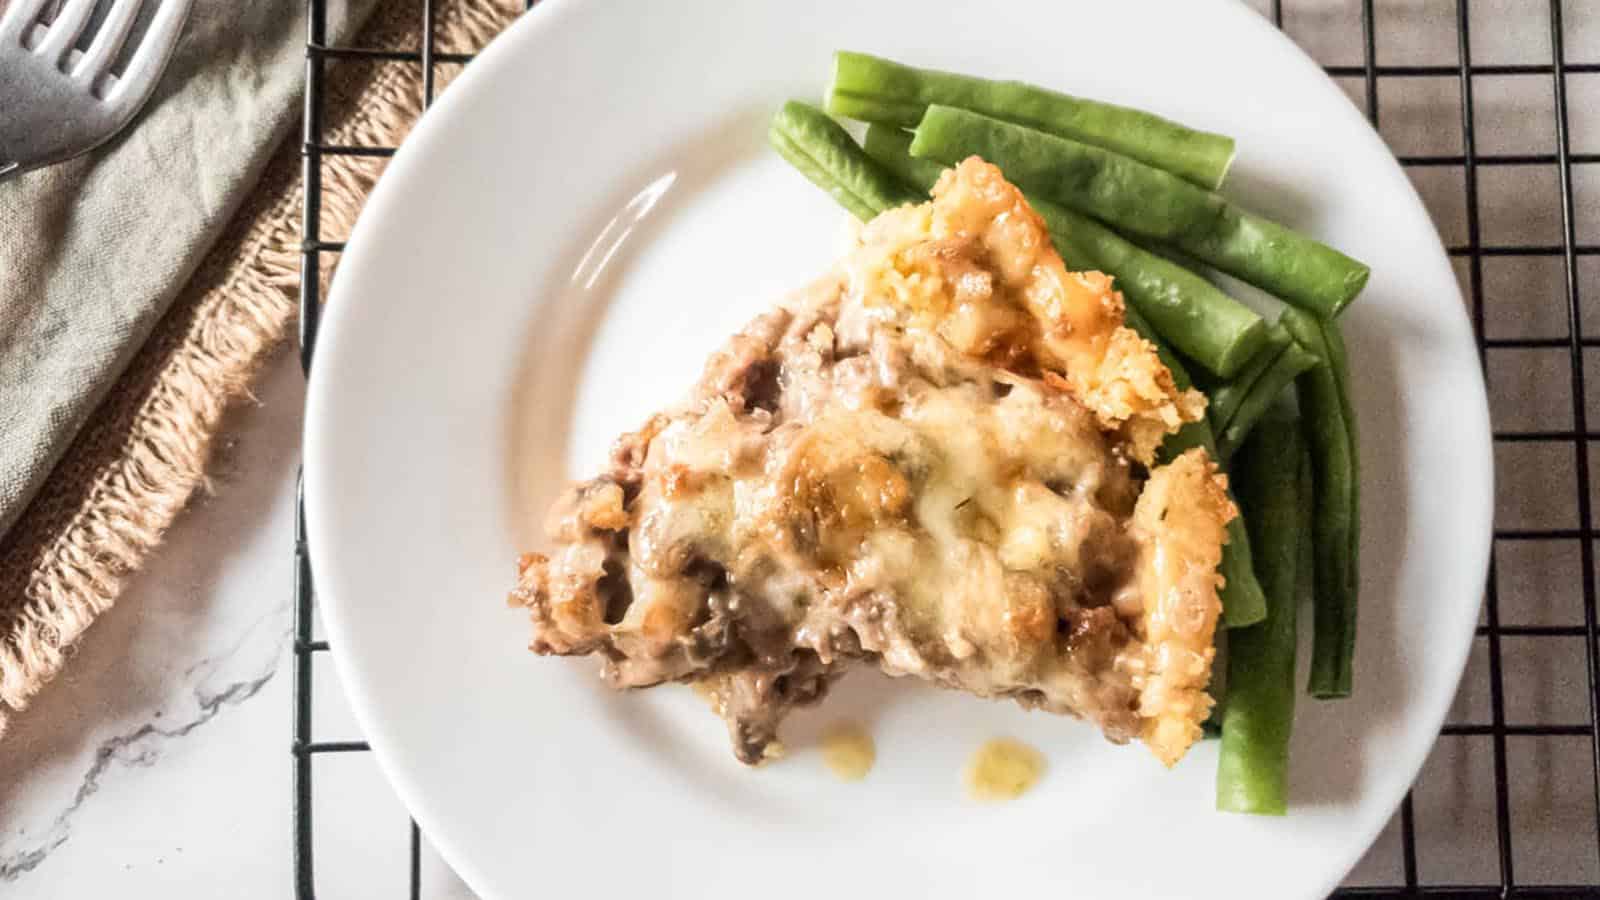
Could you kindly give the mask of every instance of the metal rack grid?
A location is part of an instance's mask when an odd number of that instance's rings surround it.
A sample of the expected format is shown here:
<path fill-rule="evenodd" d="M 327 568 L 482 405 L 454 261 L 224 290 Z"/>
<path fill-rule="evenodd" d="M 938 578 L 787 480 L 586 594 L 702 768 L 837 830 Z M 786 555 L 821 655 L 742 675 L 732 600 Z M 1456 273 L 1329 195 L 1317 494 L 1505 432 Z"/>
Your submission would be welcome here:
<path fill-rule="evenodd" d="M 1600 669 L 1595 572 L 1595 530 L 1588 451 L 1591 441 L 1600 441 L 1600 431 L 1590 431 L 1585 404 L 1584 348 L 1600 348 L 1600 338 L 1582 334 L 1578 258 L 1600 255 L 1600 245 L 1579 244 L 1574 205 L 1574 165 L 1600 163 L 1600 154 L 1572 152 L 1568 94 L 1569 75 L 1600 73 L 1600 63 L 1566 60 L 1563 0 L 1548 0 L 1552 61 L 1546 64 L 1472 64 L 1470 0 L 1457 0 L 1454 13 L 1458 60 L 1455 65 L 1379 64 L 1377 56 L 1377 21 L 1373 0 L 1360 0 L 1362 64 L 1325 66 L 1330 77 L 1361 80 L 1366 112 L 1375 127 L 1380 121 L 1379 84 L 1383 78 L 1458 79 L 1462 122 L 1459 154 L 1400 156 L 1405 168 L 1460 167 L 1465 174 L 1466 243 L 1448 248 L 1450 256 L 1466 261 L 1470 308 L 1482 365 L 1493 350 L 1559 349 L 1567 351 L 1572 399 L 1572 428 L 1493 432 L 1496 446 L 1533 443 L 1569 448 L 1575 457 L 1577 528 L 1494 529 L 1494 543 L 1577 541 L 1581 563 L 1582 625 L 1503 625 L 1493 553 L 1485 591 L 1485 616 L 1477 634 L 1487 642 L 1490 721 L 1446 724 L 1442 738 L 1488 736 L 1492 751 L 1498 880 L 1481 884 L 1427 884 L 1418 879 L 1417 822 L 1409 792 L 1399 810 L 1401 880 L 1393 885 L 1341 888 L 1335 897 L 1600 897 L 1600 884 L 1530 885 L 1519 882 L 1514 863 L 1510 784 L 1507 771 L 1507 737 L 1588 737 L 1595 816 L 1589 844 L 1600 854 Z M 309 374 L 321 309 L 320 278 L 325 255 L 343 250 L 342 242 L 323 240 L 319 229 L 322 160 L 335 155 L 389 157 L 395 148 L 331 146 L 323 141 L 325 63 L 332 59 L 370 59 L 421 66 L 424 106 L 433 101 L 435 66 L 469 62 L 472 54 L 434 52 L 434 0 L 422 0 L 418 51 L 400 52 L 328 46 L 326 0 L 307 0 L 309 13 L 302 153 L 305 190 L 300 315 L 300 365 Z M 321 754 L 369 751 L 365 741 L 316 741 L 312 733 L 312 686 L 316 656 L 329 651 L 328 642 L 313 639 L 314 596 L 301 497 L 296 497 L 293 758 L 294 895 L 305 900 L 315 897 L 316 873 L 313 856 L 313 760 Z M 1505 638 L 1583 638 L 1588 721 L 1551 724 L 1508 724 L 1501 640 Z M 1545 257 L 1560 260 L 1564 282 L 1567 337 L 1488 338 L 1485 333 L 1484 258 Z M 1561 243 L 1547 245 L 1489 245 L 1480 240 L 1479 171 L 1491 167 L 1554 166 L 1559 171 Z M 1480 154 L 1477 149 L 1473 94 L 1474 78 L 1507 75 L 1542 76 L 1552 80 L 1556 152 L 1552 154 Z M 414 822 L 410 825 L 409 896 L 421 897 L 421 836 Z M 1284 27 L 1285 0 L 1270 0 L 1269 13 L 1277 27 Z"/>

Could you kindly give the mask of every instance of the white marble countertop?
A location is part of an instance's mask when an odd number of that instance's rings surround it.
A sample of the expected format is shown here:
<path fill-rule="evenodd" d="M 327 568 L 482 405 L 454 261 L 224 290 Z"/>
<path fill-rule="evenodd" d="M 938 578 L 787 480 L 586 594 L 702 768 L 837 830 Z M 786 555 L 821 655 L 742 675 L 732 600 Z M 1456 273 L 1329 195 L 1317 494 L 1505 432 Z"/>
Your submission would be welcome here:
<path fill-rule="evenodd" d="M 282 354 L 262 380 L 255 404 L 237 413 L 216 467 L 214 494 L 199 498 L 119 603 L 94 625 L 65 672 L 12 727 L 0 750 L 0 897 L 81 898 L 117 893 L 126 896 L 280 898 L 291 896 L 291 666 L 293 486 L 298 457 L 303 382 L 289 354 Z M 408 886 L 409 830 L 407 817 L 368 753 L 323 756 L 316 761 L 317 891 L 324 897 L 403 896 Z M 359 739 L 331 666 L 319 665 L 314 707 L 318 739 Z M 470 897 L 470 893 L 430 851 L 423 861 L 425 897 Z"/>
<path fill-rule="evenodd" d="M 291 556 L 293 493 L 303 389 L 298 371 L 285 353 L 262 378 L 256 403 L 236 414 L 217 467 L 214 493 L 198 499 L 124 597 L 92 627 L 63 676 L 14 722 L 0 752 L 0 897 L 69 898 L 104 896 L 279 898 L 291 895 Z M 408 819 L 367 753 L 321 755 L 315 763 L 316 887 L 324 897 L 400 896 L 408 886 Z M 1515 865 L 1520 883 L 1599 883 L 1589 738 L 1509 740 Z M 1416 790 L 1419 871 L 1425 882 L 1492 883 L 1498 879 L 1490 739 L 1442 739 L 1424 768 Z M 1518 724 L 1586 722 L 1583 640 L 1508 638 L 1503 641 L 1507 717 Z M 1581 623 L 1577 546 L 1504 544 L 1497 549 L 1503 621 L 1511 625 Z M 1572 415 L 1565 349 L 1494 351 L 1489 360 L 1493 414 L 1499 428 L 1569 427 Z M 1565 336 L 1564 286 L 1557 260 L 1513 257 L 1488 261 L 1484 269 L 1488 331 L 1496 337 Z M 1560 243 L 1558 183 L 1553 165 L 1482 170 L 1479 185 L 1486 243 Z M 1477 77 L 1479 152 L 1540 154 L 1555 150 L 1548 76 Z M 1399 154 L 1459 153 L 1460 116 L 1456 81 L 1386 78 L 1379 94 L 1384 133 Z M 1526 444 L 1497 447 L 1498 515 L 1502 522 L 1536 523 L 1571 504 L 1573 449 Z M 1550 51 L 1546 0 L 1477 0 L 1472 4 L 1475 63 L 1548 63 Z M 1380 61 L 1455 64 L 1454 15 L 1441 0 L 1378 0 Z M 1287 0 L 1289 31 L 1323 63 L 1360 62 L 1359 4 L 1353 0 Z M 1411 170 L 1448 244 L 1465 242 L 1464 176 L 1458 165 Z M 314 731 L 318 740 L 360 739 L 330 665 L 317 666 Z M 1600 153 L 1600 76 L 1572 76 L 1574 150 Z M 1569 60 L 1600 61 L 1600 2 L 1567 0 Z M 1480 638 L 1451 720 L 1488 722 L 1487 656 Z M 1351 877 L 1351 883 L 1394 883 L 1400 876 L 1399 830 L 1391 824 Z M 424 898 L 471 896 L 426 846 L 421 866 Z M 1590 243 L 1600 234 L 1600 207 L 1586 191 L 1599 183 L 1580 167 L 1579 235 Z M 1582 270 L 1587 333 L 1600 333 L 1600 265 L 1588 256 Z M 1590 366 L 1589 416 L 1600 416 L 1600 367 Z M 1359 99 L 1359 79 L 1343 85 Z"/>

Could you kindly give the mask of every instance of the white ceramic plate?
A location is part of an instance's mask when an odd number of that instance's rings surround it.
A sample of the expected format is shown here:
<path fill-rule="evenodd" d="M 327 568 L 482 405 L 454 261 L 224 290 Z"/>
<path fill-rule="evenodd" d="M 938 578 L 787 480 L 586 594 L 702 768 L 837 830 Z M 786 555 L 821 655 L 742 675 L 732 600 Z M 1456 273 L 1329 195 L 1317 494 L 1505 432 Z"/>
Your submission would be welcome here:
<path fill-rule="evenodd" d="M 960 2 L 817 0 L 803 4 L 549 0 L 494 43 L 445 95 L 392 162 L 345 251 L 317 352 L 306 435 L 308 521 L 321 600 L 343 680 L 379 760 L 422 827 L 470 884 L 487 897 L 600 895 L 973 897 L 1043 889 L 1077 897 L 1313 897 L 1333 888 L 1390 816 L 1436 736 L 1469 649 L 1485 571 L 1492 503 L 1486 404 L 1463 303 L 1432 226 L 1401 170 L 1350 103 L 1308 59 L 1252 12 L 1233 2 Z M 767 303 L 818 273 L 838 249 L 844 213 L 764 147 L 765 118 L 787 97 L 818 98 L 837 47 L 964 71 L 1017 78 L 1143 107 L 1237 137 L 1242 151 L 1227 190 L 1248 205 L 1320 236 L 1372 264 L 1372 284 L 1346 317 L 1364 456 L 1364 587 L 1355 698 L 1341 703 L 1300 702 L 1293 745 L 1293 811 L 1279 820 L 1213 813 L 1214 743 L 1201 744 L 1171 773 L 1140 747 L 1113 747 L 1083 724 L 872 676 L 850 677 L 824 707 L 790 722 L 791 759 L 755 772 L 732 761 L 721 724 L 681 687 L 617 696 L 598 684 L 593 661 L 538 658 L 526 652 L 525 616 L 502 605 L 518 552 L 538 544 L 541 509 L 565 477 L 594 469 L 610 439 L 689 386 L 708 350 Z M 1035 791 L 1011 805 L 979 806 L 965 798 L 959 771 L 979 742 L 1005 733 L 1046 749 L 1051 769 Z M 847 716 L 871 722 L 880 762 L 864 784 L 834 782 L 811 745 L 820 723 Z"/>

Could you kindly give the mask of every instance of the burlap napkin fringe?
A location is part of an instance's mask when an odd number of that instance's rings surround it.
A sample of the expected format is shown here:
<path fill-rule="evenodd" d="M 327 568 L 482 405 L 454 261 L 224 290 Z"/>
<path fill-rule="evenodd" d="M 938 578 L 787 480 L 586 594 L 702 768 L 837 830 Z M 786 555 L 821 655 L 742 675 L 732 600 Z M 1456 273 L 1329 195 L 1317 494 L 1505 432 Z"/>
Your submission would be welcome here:
<path fill-rule="evenodd" d="M 203 485 L 225 411 L 248 392 L 252 378 L 288 335 L 296 308 L 300 268 L 302 191 L 298 141 L 290 140 L 275 156 L 258 188 L 121 380 L 0 548 L 0 735 L 6 727 L 6 707 L 17 712 L 63 667 L 76 641 L 100 613 L 108 609 L 194 494 Z M 328 71 L 327 140 L 340 145 L 396 146 L 422 111 L 422 78 L 418 65 L 388 64 L 375 68 Z M 367 159 L 325 157 L 321 210 L 323 235 L 347 235 L 382 167 Z M 435 34 L 441 48 L 480 48 L 515 18 L 521 4 L 452 0 L 439 9 Z M 412 4 L 391 3 L 380 9 L 363 33 L 362 45 L 386 49 L 414 47 L 420 18 Z M 452 72 L 435 75 L 441 91 Z"/>

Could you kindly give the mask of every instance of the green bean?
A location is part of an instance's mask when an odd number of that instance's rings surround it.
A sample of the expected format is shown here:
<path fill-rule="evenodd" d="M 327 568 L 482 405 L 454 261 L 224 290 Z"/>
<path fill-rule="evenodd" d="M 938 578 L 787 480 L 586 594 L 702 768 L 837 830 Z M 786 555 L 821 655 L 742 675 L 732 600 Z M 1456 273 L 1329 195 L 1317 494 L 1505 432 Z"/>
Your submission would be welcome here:
<path fill-rule="evenodd" d="M 1239 628 L 1259 622 L 1267 613 L 1266 600 L 1254 569 L 1251 541 L 1241 513 L 1226 525 L 1227 540 L 1218 569 L 1225 581 L 1220 592 L 1223 622 L 1226 628 Z M 1219 459 L 1210 422 L 1203 418 L 1187 423 L 1165 440 L 1157 455 L 1165 463 L 1196 446 L 1205 448 L 1211 459 Z M 1171 373 L 1175 384 L 1181 390 L 1189 389 L 1191 381 L 1186 369 L 1157 333 L 1134 308 L 1126 309 L 1126 323 L 1152 344 Z"/>
<path fill-rule="evenodd" d="M 1310 369 L 1321 364 L 1321 360 L 1292 341 L 1250 390 L 1231 419 L 1217 436 L 1218 450 L 1221 459 L 1226 460 L 1241 446 L 1256 423 L 1298 376 Z"/>
<path fill-rule="evenodd" d="M 1268 606 L 1267 619 L 1259 625 L 1229 633 L 1228 700 L 1224 714 L 1217 774 L 1217 808 L 1222 811 L 1282 816 L 1287 810 L 1288 753 L 1295 701 L 1296 610 L 1305 504 L 1300 493 L 1304 454 L 1296 421 L 1270 418 L 1262 422 L 1237 459 L 1241 500 L 1247 511 Z"/>
<path fill-rule="evenodd" d="M 1092 219 L 1030 195 L 1029 202 L 1044 220 L 1068 268 L 1098 270 L 1111 275 L 1129 303 L 1140 311 L 1172 346 L 1214 373 L 1225 377 L 1239 371 L 1266 340 L 1266 324 L 1257 313 L 1225 294 L 1209 282 L 1161 256 L 1136 245 Z M 864 145 L 867 155 L 915 187 L 929 190 L 945 167 L 934 161 L 912 157 L 909 152 L 912 135 L 904 130 L 875 123 L 868 128 Z"/>
<path fill-rule="evenodd" d="M 1336 316 L 1364 286 L 1370 273 L 1369 267 L 1313 239 L 1239 209 L 1224 198 L 1162 170 L 1117 153 L 953 107 L 931 105 L 916 129 L 911 154 L 952 164 L 974 153 L 1000 167 L 1013 182 L 1044 197 L 1142 238 L 1169 243 L 1204 262 L 1327 319 Z"/>
<path fill-rule="evenodd" d="M 1351 487 L 1352 525 L 1350 532 L 1350 551 L 1349 561 L 1352 582 L 1358 585 L 1360 576 L 1359 557 L 1360 462 L 1359 435 L 1350 392 L 1350 382 L 1346 346 L 1340 329 L 1335 324 L 1324 329 L 1329 351 L 1328 362 L 1333 368 L 1350 443 L 1350 454 L 1352 477 Z"/>
<path fill-rule="evenodd" d="M 1297 570 L 1296 598 L 1309 598 L 1314 596 L 1315 548 L 1315 478 L 1311 451 L 1308 445 L 1302 454 L 1300 462 L 1300 495 L 1301 501 L 1300 548 Z"/>
<path fill-rule="evenodd" d="M 1224 429 L 1253 386 L 1272 365 L 1293 340 L 1280 323 L 1268 327 L 1262 347 L 1232 380 L 1222 383 L 1209 392 L 1208 416 L 1214 429 L 1218 431 Z"/>
<path fill-rule="evenodd" d="M 907 183 L 923 191 L 930 191 L 939 178 L 948 167 L 940 161 L 910 156 L 909 150 L 913 136 L 912 132 L 898 127 L 879 123 L 871 123 L 866 130 L 863 146 L 866 155 Z"/>
<path fill-rule="evenodd" d="M 865 222 L 885 209 L 922 199 L 872 162 L 843 128 L 819 109 L 797 101 L 789 101 L 774 115 L 768 131 L 769 142 L 782 156 L 816 184 L 824 189 L 857 218 Z"/>
<path fill-rule="evenodd" d="M 1206 277 L 1212 268 L 1202 261 L 1187 253 L 1169 244 L 1150 242 L 1147 248 L 1149 251 L 1198 276 Z"/>
<path fill-rule="evenodd" d="M 826 106 L 836 115 L 895 126 L 914 127 L 930 103 L 959 107 L 1111 150 L 1171 172 L 1209 190 L 1219 187 L 1235 154 L 1234 139 L 1189 128 L 1147 112 L 1081 98 L 1012 81 L 996 81 L 939 71 L 915 68 L 864 54 L 836 51 Z"/>
<path fill-rule="evenodd" d="M 1286 310 L 1281 320 L 1297 342 L 1329 363 L 1310 369 L 1297 379 L 1297 393 L 1314 465 L 1315 481 L 1315 568 L 1313 648 L 1308 690 L 1313 696 L 1326 699 L 1346 697 L 1352 692 L 1358 598 L 1357 543 L 1359 538 L 1358 477 L 1354 424 L 1341 375 L 1348 368 L 1343 362 L 1343 346 L 1335 326 L 1294 310 Z"/>

